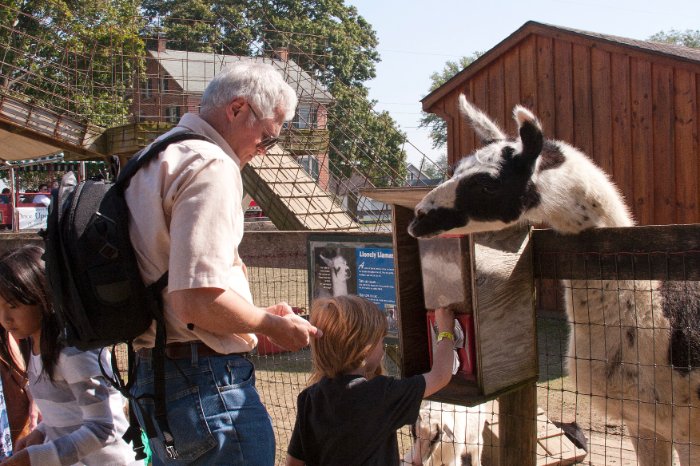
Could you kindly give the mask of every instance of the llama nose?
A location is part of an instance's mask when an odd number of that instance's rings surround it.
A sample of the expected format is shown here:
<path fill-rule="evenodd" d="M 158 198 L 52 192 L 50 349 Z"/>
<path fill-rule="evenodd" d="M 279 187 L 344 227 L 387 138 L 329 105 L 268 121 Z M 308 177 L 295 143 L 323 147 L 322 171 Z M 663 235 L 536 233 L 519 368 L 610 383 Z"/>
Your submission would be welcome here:
<path fill-rule="evenodd" d="M 419 219 L 425 216 L 425 211 L 421 208 L 417 208 L 415 211 L 415 218 L 418 219 Z"/>

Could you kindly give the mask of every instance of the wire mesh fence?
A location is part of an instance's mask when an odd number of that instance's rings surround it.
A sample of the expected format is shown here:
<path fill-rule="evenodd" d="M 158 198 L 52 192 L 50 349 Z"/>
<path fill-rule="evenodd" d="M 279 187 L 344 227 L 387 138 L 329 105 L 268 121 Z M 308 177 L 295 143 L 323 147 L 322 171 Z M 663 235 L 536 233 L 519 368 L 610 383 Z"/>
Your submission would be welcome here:
<path fill-rule="evenodd" d="M 546 403 L 550 419 L 569 424 L 575 423 L 587 439 L 590 464 L 683 464 L 697 464 L 700 460 L 698 418 L 700 405 L 699 342 L 698 326 L 700 319 L 697 245 L 691 235 L 697 235 L 697 226 L 684 227 L 661 227 L 620 230 L 604 240 L 600 237 L 567 241 L 539 255 L 536 273 L 540 275 L 541 303 L 548 312 L 541 312 L 538 340 L 540 345 L 540 403 Z M 543 388 L 548 397 L 541 399 Z"/>
<path fill-rule="evenodd" d="M 611 229 L 583 237 L 561 237 L 546 231 L 535 232 L 535 270 L 537 293 L 537 343 L 539 358 L 539 377 L 536 384 L 537 418 L 530 420 L 537 424 L 536 465 L 584 464 L 593 466 L 644 465 L 699 465 L 700 451 L 698 412 L 700 408 L 699 344 L 700 294 L 700 225 Z M 496 400 L 470 408 L 426 401 L 416 424 L 399 430 L 400 453 L 407 459 L 425 455 L 424 464 L 499 464 L 499 404 Z M 273 420 L 277 444 L 277 463 L 283 464 L 296 413 L 296 396 L 306 385 L 311 366 L 309 349 L 291 353 L 277 348 L 263 337 L 252 359 L 256 365 L 258 390 Z M 255 301 L 262 306 L 285 300 L 304 314 L 308 308 L 308 273 L 302 264 L 306 262 L 304 234 L 279 232 L 274 235 L 294 237 L 285 243 L 273 259 L 264 243 L 247 250 L 249 264 L 262 263 L 248 267 Z M 385 366 L 389 375 L 400 376 L 396 361 L 400 356 L 397 346 L 386 346 Z M 472 457 L 472 463 L 450 463 L 453 459 Z M 270 267 L 270 261 L 277 261 L 286 267 Z M 573 331 L 577 335 L 576 344 L 569 342 Z M 567 302 L 571 304 L 576 313 L 569 314 Z M 297 253 L 288 245 L 297 243 Z M 666 252 L 656 247 L 663 243 Z"/>
<path fill-rule="evenodd" d="M 564 242 L 557 236 L 555 250 L 547 250 L 551 243 L 536 250 L 537 302 L 537 341 L 539 356 L 539 378 L 537 382 L 537 438 L 536 464 L 632 465 L 637 464 L 698 464 L 698 410 L 700 406 L 700 380 L 698 376 L 698 320 L 700 297 L 700 251 L 687 245 L 688 231 L 699 232 L 694 225 L 681 236 L 659 230 L 657 234 L 668 240 L 674 251 L 654 250 L 659 241 L 652 241 L 640 253 L 635 229 L 621 234 L 634 242 L 627 248 L 618 244 L 619 235 L 605 240 L 610 244 L 601 252 L 587 239 Z M 433 402 L 425 403 L 417 425 L 399 430 L 400 449 L 406 460 L 425 452 L 424 464 L 463 464 L 450 462 L 472 458 L 473 464 L 499 464 L 499 402 L 495 401 L 469 408 Z M 272 352 L 252 356 L 258 369 L 258 388 L 274 421 L 279 459 L 282 463 L 296 413 L 295 396 L 305 387 L 310 368 L 309 349 L 294 353 Z M 250 274 L 255 296 L 263 304 L 292 299 L 300 308 L 308 308 L 308 274 L 306 270 L 251 266 Z M 388 374 L 399 376 L 397 365 L 387 356 Z M 387 347 L 387 354 L 397 358 L 397 348 Z M 644 239 L 653 237 L 646 230 Z M 566 248 L 578 243 L 572 251 Z"/>

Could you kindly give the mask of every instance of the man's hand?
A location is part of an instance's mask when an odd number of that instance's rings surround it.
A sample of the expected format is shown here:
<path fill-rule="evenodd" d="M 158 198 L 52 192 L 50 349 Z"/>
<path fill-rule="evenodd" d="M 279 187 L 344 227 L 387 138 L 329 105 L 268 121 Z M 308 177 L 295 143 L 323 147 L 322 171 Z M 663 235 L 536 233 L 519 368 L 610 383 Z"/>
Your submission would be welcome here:
<path fill-rule="evenodd" d="M 291 351 L 297 351 L 309 345 L 311 338 L 321 338 L 322 332 L 306 320 L 294 313 L 291 307 L 286 302 L 282 302 L 264 309 L 269 313 L 281 317 L 275 326 L 267 336 L 270 341 L 275 344 Z"/>

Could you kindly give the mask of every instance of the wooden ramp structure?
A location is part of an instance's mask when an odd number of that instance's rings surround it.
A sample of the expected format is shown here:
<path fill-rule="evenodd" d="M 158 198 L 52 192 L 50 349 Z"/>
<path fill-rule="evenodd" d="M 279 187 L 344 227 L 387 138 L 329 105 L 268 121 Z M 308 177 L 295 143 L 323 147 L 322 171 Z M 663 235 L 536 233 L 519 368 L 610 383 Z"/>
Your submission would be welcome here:
<path fill-rule="evenodd" d="M 342 207 L 332 194 L 322 188 L 303 168 L 294 157 L 277 145 L 270 149 L 265 157 L 255 157 L 242 171 L 244 189 L 256 202 L 279 230 L 316 230 L 339 231 L 359 231 L 360 227 L 347 210 Z M 151 142 L 158 136 L 173 127 L 173 124 L 162 122 L 141 122 L 108 129 L 102 137 L 103 145 L 108 147 L 109 155 L 117 155 L 124 162 L 128 157 Z"/>
<path fill-rule="evenodd" d="M 102 158 L 103 151 L 98 145 L 97 141 L 103 130 L 97 126 L 48 110 L 37 104 L 26 102 L 19 98 L 0 93 L 0 159 L 7 161 L 15 161 L 43 157 L 63 151 L 69 151 L 75 160 Z"/>
<path fill-rule="evenodd" d="M 282 230 L 360 231 L 360 226 L 342 206 L 335 200 L 331 194 L 320 187 L 307 173 L 292 156 L 275 146 L 265 157 L 256 157 L 242 170 L 245 191 L 252 196 L 275 225 Z"/>

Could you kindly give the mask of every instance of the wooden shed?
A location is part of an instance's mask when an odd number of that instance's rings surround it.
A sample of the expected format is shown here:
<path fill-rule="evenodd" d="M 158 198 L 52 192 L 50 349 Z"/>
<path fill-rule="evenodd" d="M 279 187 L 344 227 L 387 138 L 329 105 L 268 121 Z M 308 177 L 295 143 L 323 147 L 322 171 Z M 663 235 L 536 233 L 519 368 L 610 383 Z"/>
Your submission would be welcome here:
<path fill-rule="evenodd" d="M 696 49 L 624 38 L 527 21 L 523 26 L 422 100 L 423 110 L 444 118 L 447 124 L 448 162 L 453 164 L 476 148 L 480 144 L 458 113 L 457 98 L 461 92 L 492 117 L 510 134 L 517 134 L 511 115 L 513 105 L 520 103 L 533 110 L 541 120 L 546 137 L 567 141 L 584 151 L 611 176 L 620 188 L 640 225 L 685 223 L 700 223 L 700 102 L 700 49 Z"/>

